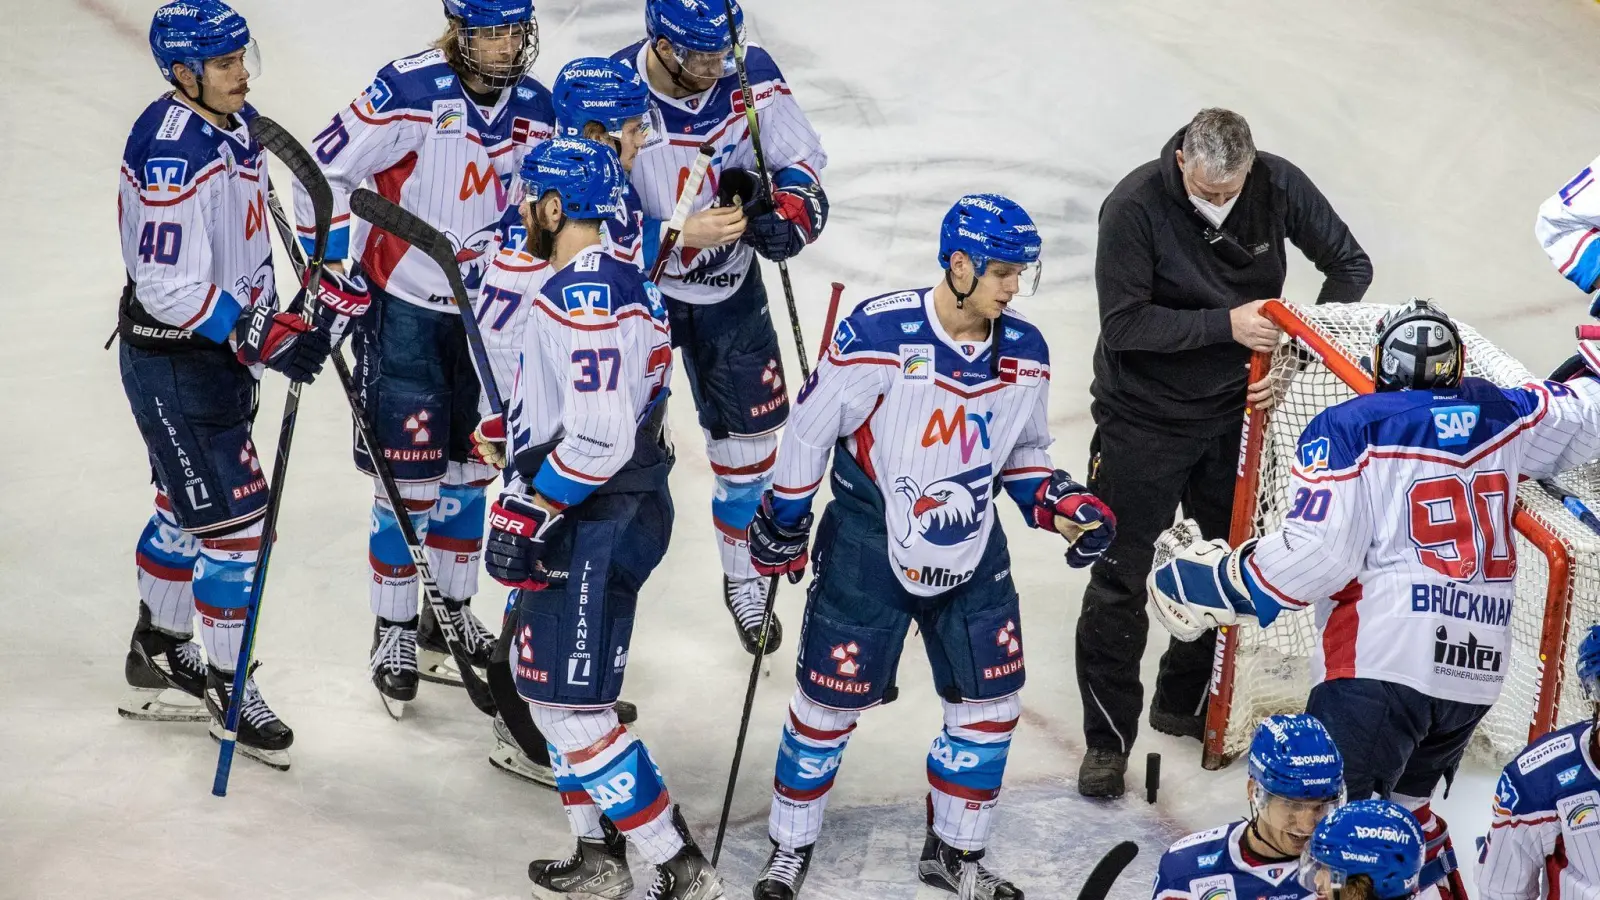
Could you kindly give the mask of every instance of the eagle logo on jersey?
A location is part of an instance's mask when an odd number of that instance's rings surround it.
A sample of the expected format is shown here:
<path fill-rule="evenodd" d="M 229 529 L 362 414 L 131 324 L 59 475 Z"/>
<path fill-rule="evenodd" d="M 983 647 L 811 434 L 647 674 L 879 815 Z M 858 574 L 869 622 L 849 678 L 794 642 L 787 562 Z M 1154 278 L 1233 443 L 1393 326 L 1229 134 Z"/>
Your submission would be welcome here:
<path fill-rule="evenodd" d="M 463 283 L 469 292 L 476 291 L 481 287 L 489 262 L 487 254 L 496 239 L 496 229 L 491 227 L 478 230 L 463 241 L 458 239 L 453 233 L 446 231 L 445 235 L 456 249 L 455 258 L 460 267 Z"/>
<path fill-rule="evenodd" d="M 897 538 L 901 547 L 909 547 L 918 536 L 937 546 L 956 546 L 969 540 L 977 534 L 989 499 L 987 487 L 992 478 L 992 468 L 988 463 L 948 479 L 942 479 L 921 487 L 912 476 L 900 476 L 895 481 L 895 493 L 905 496 L 906 520 L 902 535 Z"/>

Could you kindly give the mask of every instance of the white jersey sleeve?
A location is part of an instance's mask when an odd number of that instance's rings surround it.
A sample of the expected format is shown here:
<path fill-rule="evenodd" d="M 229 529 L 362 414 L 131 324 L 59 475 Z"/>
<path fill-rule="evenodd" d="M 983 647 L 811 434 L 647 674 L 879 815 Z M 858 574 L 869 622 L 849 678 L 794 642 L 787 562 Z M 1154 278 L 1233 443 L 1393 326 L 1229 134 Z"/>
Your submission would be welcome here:
<path fill-rule="evenodd" d="M 1599 157 L 1540 205 L 1534 232 L 1546 254 L 1562 275 L 1586 293 L 1593 292 L 1600 277 L 1600 225 L 1600 187 L 1595 187 L 1595 170 L 1600 167 Z"/>
<path fill-rule="evenodd" d="M 1048 413 L 1048 398 L 1049 382 L 1045 379 L 1034 393 L 1032 409 L 1025 419 L 1016 442 L 1001 471 L 1001 480 L 1008 493 L 1027 515 L 1032 509 L 1039 484 L 1053 474 L 1055 467 L 1048 451 L 1054 440 L 1049 432 Z M 1029 516 L 1029 525 L 1034 524 Z"/>
<path fill-rule="evenodd" d="M 1591 377 L 1583 377 L 1566 384 L 1550 382 L 1529 386 L 1524 389 L 1545 405 L 1545 411 L 1524 440 L 1523 473 L 1534 479 L 1551 477 L 1600 457 L 1600 382 Z"/>
<path fill-rule="evenodd" d="M 1590 757 L 1592 723 L 1585 721 L 1562 728 L 1533 742 L 1505 767 L 1495 789 L 1489 833 L 1480 855 L 1477 887 L 1485 900 L 1536 900 L 1542 896 L 1567 900 L 1597 900 L 1600 896 L 1600 778 Z"/>

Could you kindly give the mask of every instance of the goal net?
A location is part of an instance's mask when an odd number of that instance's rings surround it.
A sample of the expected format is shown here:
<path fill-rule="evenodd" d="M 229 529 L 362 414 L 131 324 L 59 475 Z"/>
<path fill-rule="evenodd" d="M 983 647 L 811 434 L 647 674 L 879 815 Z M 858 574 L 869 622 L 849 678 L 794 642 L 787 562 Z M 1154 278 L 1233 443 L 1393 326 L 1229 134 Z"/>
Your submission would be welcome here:
<path fill-rule="evenodd" d="M 1509 670 L 1500 699 L 1478 729 L 1471 754 L 1498 765 L 1508 760 L 1534 736 L 1545 733 L 1585 708 L 1567 651 L 1569 637 L 1600 621 L 1600 540 L 1553 493 L 1530 481 L 1519 487 L 1515 516 L 1518 569 Z M 1263 308 L 1289 335 L 1272 354 L 1257 354 L 1252 363 L 1251 381 L 1272 374 L 1275 400 L 1267 410 L 1247 410 L 1231 536 L 1233 544 L 1280 527 L 1288 508 L 1286 492 L 1300 434 L 1321 410 L 1372 389 L 1368 359 L 1378 319 L 1393 306 L 1346 304 L 1306 307 L 1273 302 Z M 1219 769 L 1245 750 L 1256 725 L 1266 715 L 1303 710 L 1309 687 L 1309 659 L 1317 634 L 1311 610 L 1284 613 L 1271 628 L 1263 630 L 1251 622 L 1219 629 L 1206 730 L 1204 766 Z M 1470 327 L 1458 322 L 1466 345 L 1467 374 L 1510 387 L 1537 379 L 1527 368 Z M 1600 511 L 1600 464 L 1593 463 L 1558 478 L 1560 485 Z"/>

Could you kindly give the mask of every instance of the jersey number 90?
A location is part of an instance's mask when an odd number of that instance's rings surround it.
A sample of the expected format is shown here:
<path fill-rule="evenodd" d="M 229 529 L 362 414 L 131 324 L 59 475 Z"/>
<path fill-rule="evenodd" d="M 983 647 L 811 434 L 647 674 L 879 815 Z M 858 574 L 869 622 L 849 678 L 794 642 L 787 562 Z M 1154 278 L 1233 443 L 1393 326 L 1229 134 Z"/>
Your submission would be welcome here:
<path fill-rule="evenodd" d="M 1415 481 L 1407 492 L 1410 536 L 1421 564 L 1453 580 L 1469 580 L 1481 570 L 1485 582 L 1512 581 L 1516 571 L 1511 519 L 1515 497 L 1505 471 L 1476 472 L 1469 480 L 1463 476 L 1451 475 Z"/>

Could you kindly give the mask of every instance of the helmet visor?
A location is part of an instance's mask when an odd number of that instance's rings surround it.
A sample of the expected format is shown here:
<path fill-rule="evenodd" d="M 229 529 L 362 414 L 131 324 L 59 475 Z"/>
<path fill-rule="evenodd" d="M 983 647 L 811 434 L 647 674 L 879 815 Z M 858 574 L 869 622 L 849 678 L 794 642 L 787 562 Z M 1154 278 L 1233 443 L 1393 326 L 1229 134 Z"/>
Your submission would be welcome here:
<path fill-rule="evenodd" d="M 257 42 L 252 38 L 247 44 L 244 49 L 243 66 L 248 76 L 253 80 L 259 78 L 263 70 L 261 56 Z"/>
<path fill-rule="evenodd" d="M 685 73 L 696 78 L 706 80 L 716 80 L 736 73 L 737 69 L 734 45 L 730 44 L 718 51 L 695 50 L 673 43 L 672 48 L 674 60 Z"/>
<path fill-rule="evenodd" d="M 1303 841 L 1308 840 L 1316 826 L 1326 815 L 1344 803 L 1345 796 L 1342 784 L 1336 796 L 1321 798 L 1293 798 L 1280 795 L 1268 790 L 1258 782 L 1253 782 L 1251 797 L 1252 813 L 1259 823 L 1264 823 L 1270 830 L 1294 840 Z"/>
<path fill-rule="evenodd" d="M 1015 297 L 1031 297 L 1035 294 L 1042 275 L 1042 259 L 1027 263 L 1020 263 L 990 258 L 985 268 L 985 274 L 998 278 L 1004 282 L 1009 282 L 1014 276 L 1017 285 L 1011 294 Z"/>
<path fill-rule="evenodd" d="M 538 54 L 538 31 L 537 20 L 485 27 L 462 27 L 459 38 L 462 60 L 470 71 L 492 89 L 501 89 L 515 85 L 531 67 Z"/>
<path fill-rule="evenodd" d="M 1325 900 L 1332 897 L 1335 891 L 1343 890 L 1348 879 L 1343 871 L 1329 866 L 1312 857 L 1309 848 L 1301 855 L 1298 871 L 1298 880 L 1301 887 Z"/>

